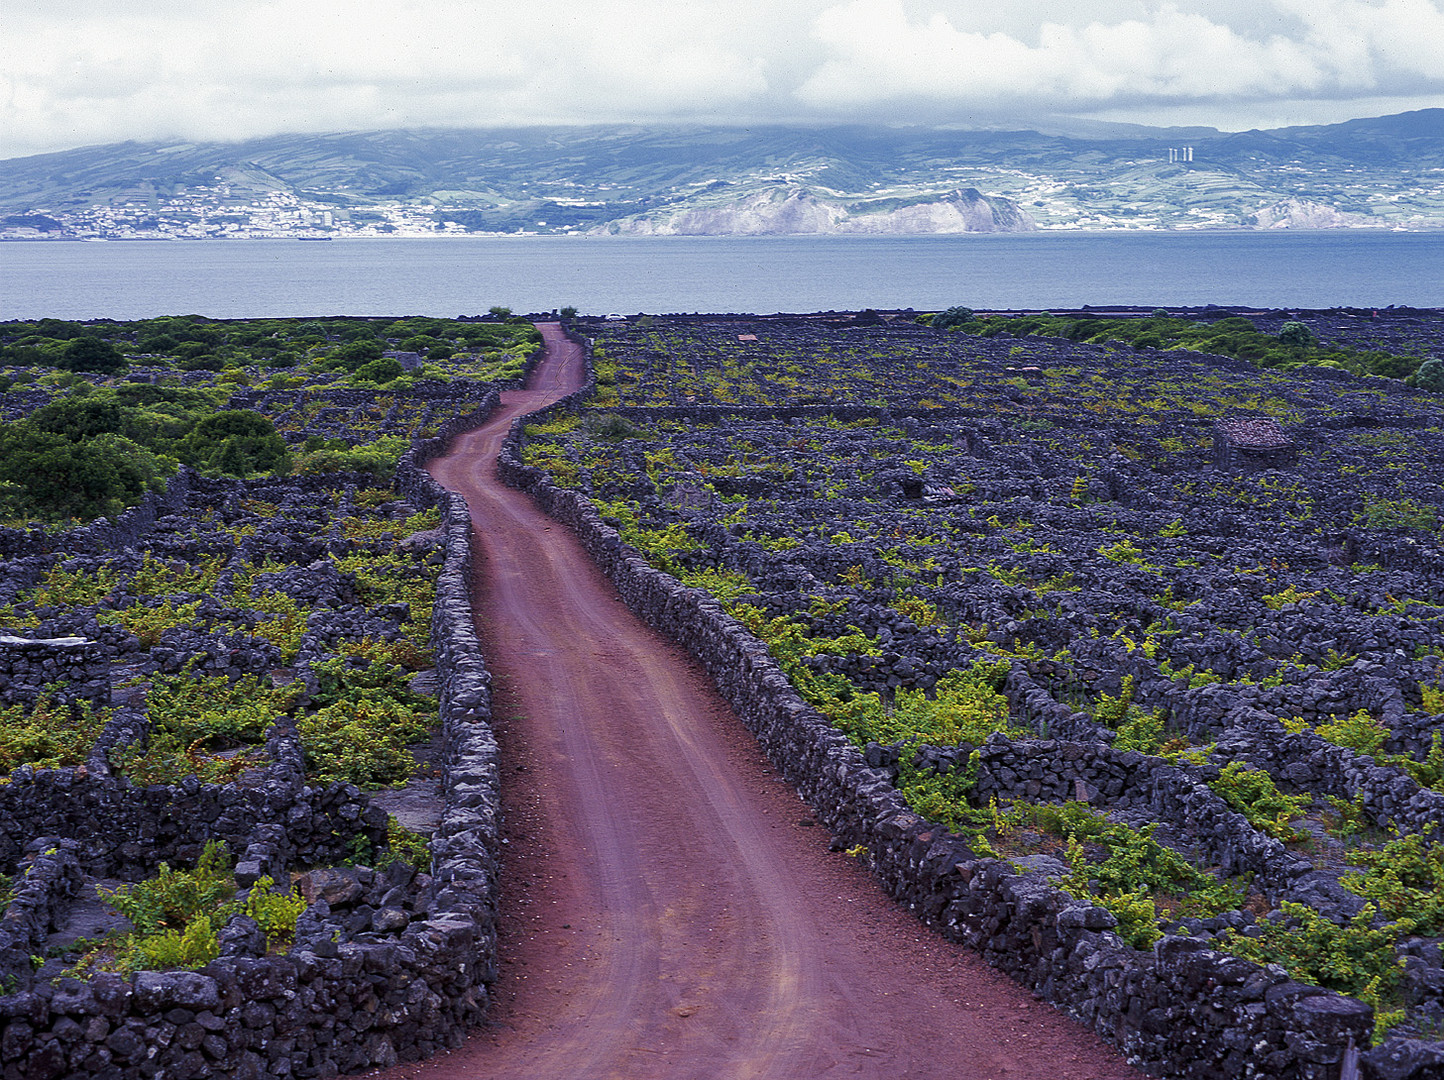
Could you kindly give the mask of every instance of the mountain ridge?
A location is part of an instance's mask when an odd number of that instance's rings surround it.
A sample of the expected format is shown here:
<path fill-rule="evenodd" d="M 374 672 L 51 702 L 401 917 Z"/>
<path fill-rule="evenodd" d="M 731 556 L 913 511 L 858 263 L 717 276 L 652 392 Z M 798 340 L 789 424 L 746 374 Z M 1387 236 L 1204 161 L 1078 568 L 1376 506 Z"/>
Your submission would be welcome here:
<path fill-rule="evenodd" d="M 742 207 L 762 208 L 797 194 L 819 231 L 965 231 L 942 207 L 959 205 L 954 192 L 976 191 L 976 222 L 995 229 L 1290 227 L 1305 220 L 1341 227 L 1444 228 L 1444 108 L 1325 125 L 1241 132 L 1076 122 L 1044 124 L 1052 131 L 867 126 L 801 127 L 630 126 L 410 129 L 271 136 L 234 143 L 122 143 L 0 161 L 0 236 L 410 235 L 443 232 L 674 232 L 712 220 L 722 231 L 755 220 Z M 904 216 L 878 209 L 888 199 L 936 209 Z"/>

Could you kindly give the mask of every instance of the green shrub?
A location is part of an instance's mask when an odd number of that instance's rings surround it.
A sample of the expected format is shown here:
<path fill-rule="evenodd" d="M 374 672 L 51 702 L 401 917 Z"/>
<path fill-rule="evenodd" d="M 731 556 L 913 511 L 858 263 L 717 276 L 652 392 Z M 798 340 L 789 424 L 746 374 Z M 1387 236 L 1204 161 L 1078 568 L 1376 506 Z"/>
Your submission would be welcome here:
<path fill-rule="evenodd" d="M 1077 898 L 1090 900 L 1111 911 L 1119 921 L 1119 934 L 1132 946 L 1145 949 L 1162 934 L 1157 925 L 1157 907 L 1161 900 L 1174 915 L 1211 915 L 1237 907 L 1242 891 L 1200 869 L 1152 838 L 1157 824 L 1138 830 L 1111 822 L 1082 803 L 1072 802 L 1063 804 L 1015 804 L 1009 819 L 1015 824 L 1028 824 L 1045 832 L 1067 837 L 1070 871 L 1057 885 Z"/>
<path fill-rule="evenodd" d="M 68 370 L 109 374 L 121 371 L 128 367 L 128 362 L 124 354 L 112 343 L 94 336 L 87 335 L 71 339 L 55 362 L 55 366 Z"/>
<path fill-rule="evenodd" d="M 123 935 L 113 935 L 91 948 L 74 970 L 78 975 L 97 968 L 124 972 L 201 967 L 219 955 L 217 930 L 233 916 L 241 913 L 253 919 L 266 935 L 269 946 L 284 945 L 292 940 L 297 920 L 307 903 L 293 888 L 277 892 L 272 877 L 262 876 L 253 886 L 243 902 L 233 900 L 237 885 L 230 871 L 230 856 L 223 841 L 208 842 L 194 871 L 175 871 L 162 862 L 155 877 L 111 890 L 97 889 L 102 900 L 130 921 L 134 930 Z"/>
<path fill-rule="evenodd" d="M 1126 675 L 1121 679 L 1120 694 L 1116 697 L 1106 694 L 1100 694 L 1098 701 L 1092 710 L 1093 718 L 1099 723 L 1115 729 L 1128 718 L 1135 691 L 1135 678 L 1131 675 Z"/>
<path fill-rule="evenodd" d="M 120 624 L 128 632 L 135 635 L 142 646 L 148 648 L 155 646 L 164 631 L 175 627 L 192 625 L 195 621 L 195 614 L 202 601 L 198 600 L 177 607 L 168 596 L 159 606 L 149 607 L 137 604 L 127 608 L 105 610 L 97 613 L 97 621 L 102 624 Z"/>
<path fill-rule="evenodd" d="M 1113 744 L 1115 749 L 1121 751 L 1135 750 L 1147 754 L 1157 754 L 1164 745 L 1165 719 L 1161 709 L 1145 710 L 1133 705 L 1117 728 L 1117 736 Z"/>
<path fill-rule="evenodd" d="M 399 361 L 392 357 L 381 357 L 363 364 L 355 370 L 351 377 L 354 382 L 380 385 L 388 383 L 404 374 L 406 370 Z"/>
<path fill-rule="evenodd" d="M 1376 755 L 1390 735 L 1389 729 L 1385 727 L 1364 708 L 1349 717 L 1321 725 L 1315 729 L 1318 735 L 1328 741 L 1366 755 Z"/>
<path fill-rule="evenodd" d="M 1406 754 L 1387 754 L 1380 757 L 1380 763 L 1404 769 L 1416 783 L 1423 787 L 1444 790 L 1444 732 L 1435 729 L 1431 738 L 1431 745 L 1422 761 Z M 1444 711 L 1443 707 L 1435 711 Z"/>
<path fill-rule="evenodd" d="M 1360 850 L 1350 853 L 1350 861 L 1364 868 L 1364 872 L 1347 873 L 1340 880 L 1345 886 L 1371 902 L 1383 918 L 1409 922 L 1416 933 L 1433 936 L 1444 932 L 1444 846 L 1418 833 L 1388 841 L 1380 850 Z"/>
<path fill-rule="evenodd" d="M 27 419 L 36 429 L 62 435 L 72 442 L 81 442 L 104 433 L 122 434 L 132 431 L 135 417 L 134 410 L 124 409 L 115 397 L 101 394 L 85 394 L 78 396 L 72 395 L 54 400 L 34 411 Z"/>
<path fill-rule="evenodd" d="M 1360 518 L 1371 528 L 1410 528 L 1432 531 L 1437 523 L 1437 513 L 1433 506 L 1407 498 L 1387 499 L 1365 493 L 1365 508 Z"/>
<path fill-rule="evenodd" d="M 597 437 L 610 440 L 617 440 L 640 437 L 644 434 L 641 428 L 625 418 L 614 413 L 588 413 L 583 420 L 583 426 L 588 433 Z"/>
<path fill-rule="evenodd" d="M 1315 344 L 1316 340 L 1313 334 L 1304 323 L 1296 321 L 1290 321 L 1284 323 L 1280 329 L 1277 338 L 1280 343 L 1301 348 L 1307 348 Z"/>
<path fill-rule="evenodd" d="M 1432 715 L 1444 714 L 1444 686 L 1437 686 L 1424 683 L 1420 683 L 1419 687 L 1421 698 L 1421 709 L 1424 713 Z"/>
<path fill-rule="evenodd" d="M 429 837 L 403 826 L 393 815 L 388 818 L 386 849 L 376 857 L 375 865 L 377 869 L 384 869 L 398 862 L 403 862 L 422 872 L 429 871 L 432 860 Z"/>
<path fill-rule="evenodd" d="M 110 715 L 110 710 L 93 711 L 88 702 L 69 705 L 58 703 L 52 698 L 44 698 L 32 706 L 17 704 L 0 710 L 0 775 L 7 775 L 17 767 L 28 764 L 38 768 L 56 768 L 83 764 Z"/>
<path fill-rule="evenodd" d="M 410 777 L 417 763 L 407 746 L 425 738 L 429 726 L 412 711 L 391 701 L 381 700 L 356 703 L 344 702 L 328 706 L 298 720 L 297 726 L 306 760 L 308 772 L 324 782 L 342 781 L 369 788 L 404 782 Z"/>
<path fill-rule="evenodd" d="M 319 474 L 331 472 L 366 472 L 379 481 L 389 482 L 394 473 L 397 461 L 409 446 L 409 440 L 403 436 L 389 435 L 352 448 L 332 446 L 310 450 L 299 458 L 294 471 L 301 474 Z"/>
<path fill-rule="evenodd" d="M 975 749 L 966 771 L 940 774 L 932 770 L 920 770 L 913 766 L 906 752 L 901 760 L 897 787 L 911 809 L 929 820 L 941 823 L 954 832 L 977 839 L 979 827 L 988 819 L 970 805 L 970 795 L 975 782 L 976 769 L 979 756 Z"/>
<path fill-rule="evenodd" d="M 383 360 L 383 345 L 373 338 L 367 339 L 358 338 L 342 345 L 331 352 L 328 358 L 336 366 L 350 372 L 357 372 L 369 364 Z"/>
<path fill-rule="evenodd" d="M 811 680 L 793 679 L 808 699 L 859 746 L 871 741 L 889 744 L 906 740 L 941 746 L 954 746 L 961 743 L 980 744 L 996 731 L 1020 736 L 1031 733 L 1012 726 L 1006 697 L 997 691 L 995 665 L 983 662 L 965 671 L 954 671 L 938 681 L 931 699 L 921 690 L 897 689 L 890 709 L 875 692 L 855 693 L 821 679 Z"/>
<path fill-rule="evenodd" d="M 166 469 L 161 461 L 118 435 L 105 436 L 107 443 L 94 439 L 76 443 L 56 433 L 39 430 L 26 421 L 0 425 L 0 483 L 11 484 L 7 511 L 14 516 L 38 516 L 49 520 L 90 519 L 106 514 L 116 515 L 157 483 Z"/>
<path fill-rule="evenodd" d="M 223 411 L 204 418 L 193 428 L 182 444 L 182 454 L 187 463 L 212 472 L 243 476 L 289 470 L 290 452 L 270 419 L 251 410 L 241 409 Z"/>
<path fill-rule="evenodd" d="M 207 842 L 195 870 L 173 870 L 162 861 L 154 878 L 112 889 L 97 888 L 101 899 L 131 922 L 139 936 L 143 937 L 169 930 L 183 930 L 197 916 L 214 911 L 235 893 L 229 851 L 222 841 Z"/>
<path fill-rule="evenodd" d="M 1346 925 L 1337 925 L 1307 905 L 1284 900 L 1279 909 L 1285 918 L 1281 921 L 1264 920 L 1257 923 L 1258 936 L 1250 937 L 1230 929 L 1219 941 L 1219 948 L 1257 964 L 1279 963 L 1293 979 L 1357 997 L 1373 1005 L 1376 1011 L 1376 1038 L 1390 1020 L 1398 1020 L 1399 1014 L 1387 1015 L 1385 1006 L 1396 1003 L 1400 968 L 1396 957 L 1395 942 L 1413 929 L 1406 923 L 1386 923 L 1375 926 L 1377 912 L 1371 904 Z"/>
<path fill-rule="evenodd" d="M 206 783 L 224 783 L 233 780 L 251 764 L 245 755 L 219 756 L 222 752 L 248 745 L 260 745 L 271 724 L 294 707 L 298 690 L 293 686 L 276 689 L 252 674 L 233 681 L 224 676 L 198 677 L 188 672 L 173 676 L 155 675 L 147 698 L 152 727 L 144 744 L 134 744 L 117 753 L 111 765 L 135 783 L 176 783 L 192 775 Z"/>
<path fill-rule="evenodd" d="M 1312 801 L 1309 795 L 1290 796 L 1280 792 L 1268 771 L 1249 768 L 1243 762 L 1233 761 L 1223 766 L 1217 779 L 1208 785 L 1234 809 L 1243 814 L 1253 826 L 1283 842 L 1295 842 L 1306 837 L 1289 824 L 1290 820 L 1302 814 Z"/>
<path fill-rule="evenodd" d="M 144 936 L 134 936 L 127 939 L 117 954 L 114 967 L 125 975 L 144 970 L 200 969 L 219 956 L 218 934 L 209 915 L 197 915 L 182 930 L 168 929 Z"/>
<path fill-rule="evenodd" d="M 314 665 L 319 687 L 311 699 L 320 709 L 298 719 L 297 725 L 309 772 L 326 782 L 339 780 L 369 787 L 402 782 L 409 778 L 417 763 L 407 747 L 425 738 L 435 719 L 435 703 L 409 692 L 406 669 L 371 660 L 358 666 L 343 656 Z"/>
<path fill-rule="evenodd" d="M 242 909 L 244 914 L 254 920 L 266 936 L 269 945 L 274 946 L 290 942 L 294 936 L 296 922 L 308 904 L 293 886 L 289 892 L 274 892 L 275 882 L 268 874 L 259 878 L 252 886 Z"/>

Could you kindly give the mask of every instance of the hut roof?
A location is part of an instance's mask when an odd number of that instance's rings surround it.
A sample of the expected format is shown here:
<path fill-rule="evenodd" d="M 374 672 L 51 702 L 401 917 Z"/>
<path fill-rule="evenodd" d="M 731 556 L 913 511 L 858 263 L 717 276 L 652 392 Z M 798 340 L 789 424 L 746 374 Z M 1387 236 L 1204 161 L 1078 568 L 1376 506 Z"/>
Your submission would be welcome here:
<path fill-rule="evenodd" d="M 1217 420 L 1215 426 L 1216 430 L 1236 446 L 1248 449 L 1279 449 L 1293 446 L 1293 441 L 1274 417 L 1227 417 Z"/>

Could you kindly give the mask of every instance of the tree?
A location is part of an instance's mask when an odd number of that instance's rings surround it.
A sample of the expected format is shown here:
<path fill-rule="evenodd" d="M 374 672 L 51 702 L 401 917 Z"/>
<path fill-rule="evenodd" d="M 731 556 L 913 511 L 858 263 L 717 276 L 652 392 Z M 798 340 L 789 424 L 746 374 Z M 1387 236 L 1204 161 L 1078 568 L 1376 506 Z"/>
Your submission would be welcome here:
<path fill-rule="evenodd" d="M 59 340 L 70 340 L 86 336 L 94 336 L 93 332 L 81 324 L 75 322 L 46 318 L 42 318 L 34 324 L 35 330 L 38 335 Z"/>
<path fill-rule="evenodd" d="M 72 442 L 81 442 L 105 433 L 125 433 L 125 411 L 116 400 L 90 396 L 78 396 L 55 400 L 35 411 L 29 419 L 36 429 L 61 435 Z"/>
<path fill-rule="evenodd" d="M 174 355 L 183 360 L 194 359 L 208 354 L 212 352 L 213 343 L 199 340 L 188 340 L 179 343 L 170 350 Z"/>
<path fill-rule="evenodd" d="M 368 339 L 359 339 L 350 341 L 342 345 L 331 353 L 331 359 L 339 362 L 347 371 L 355 371 L 369 362 L 381 359 L 384 351 L 381 343 L 373 337 Z"/>
<path fill-rule="evenodd" d="M 934 316 L 932 323 L 934 327 L 942 329 L 950 329 L 974 321 L 975 315 L 973 310 L 964 306 L 954 306 Z"/>
<path fill-rule="evenodd" d="M 176 338 L 168 334 L 157 333 L 143 336 L 138 341 L 138 350 L 143 353 L 154 354 L 169 354 L 180 344 Z"/>
<path fill-rule="evenodd" d="M 1403 379 L 1414 373 L 1419 365 L 1417 357 L 1397 354 L 1383 353 L 1374 355 L 1368 360 L 1367 369 L 1370 374 L 1396 379 Z"/>
<path fill-rule="evenodd" d="M 402 364 L 396 359 L 392 357 L 382 357 L 370 361 L 358 368 L 352 375 L 353 381 L 370 383 L 379 385 L 388 383 L 402 375 L 405 370 Z"/>
<path fill-rule="evenodd" d="M 126 357 L 110 342 L 94 336 L 82 336 L 70 340 L 58 358 L 56 366 L 68 370 L 112 374 L 123 370 L 129 365 Z"/>
<path fill-rule="evenodd" d="M 49 360 L 44 352 L 38 347 L 34 345 L 18 345 L 0 346 L 0 363 L 20 367 L 27 367 L 33 365 L 47 365 Z"/>
<path fill-rule="evenodd" d="M 513 331 L 503 326 L 480 324 L 471 324 L 459 333 L 460 340 L 471 346 L 496 347 L 506 347 L 513 343 Z"/>
<path fill-rule="evenodd" d="M 116 513 L 140 496 L 160 475 L 164 466 L 149 453 L 119 435 L 107 434 L 88 442 L 72 443 L 59 433 L 41 430 L 26 421 L 0 425 L 0 488 L 4 489 L 6 511 L 21 516 L 37 515 L 51 519 L 89 518 Z"/>
<path fill-rule="evenodd" d="M 1303 348 L 1307 348 L 1315 344 L 1315 337 L 1305 324 L 1298 321 L 1290 321 L 1283 324 L 1277 336 L 1278 341 L 1283 344 Z"/>
<path fill-rule="evenodd" d="M 1415 385 L 1420 388 L 1432 391 L 1444 391 L 1444 361 L 1436 357 L 1425 361 L 1418 369 L 1414 376 Z"/>
<path fill-rule="evenodd" d="M 290 451 L 268 418 L 251 410 L 228 410 L 216 413 L 201 420 L 183 441 L 180 448 L 186 462 L 209 471 L 244 476 L 260 473 L 285 471 L 290 466 Z"/>

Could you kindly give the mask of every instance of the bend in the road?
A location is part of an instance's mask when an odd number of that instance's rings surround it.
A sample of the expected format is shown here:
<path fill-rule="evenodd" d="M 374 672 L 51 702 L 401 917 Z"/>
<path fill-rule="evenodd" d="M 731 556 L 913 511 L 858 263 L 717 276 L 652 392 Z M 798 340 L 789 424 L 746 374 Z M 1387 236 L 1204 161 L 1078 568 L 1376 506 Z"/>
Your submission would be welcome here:
<path fill-rule="evenodd" d="M 855 863 L 830 851 L 804 805 L 778 779 L 696 664 L 629 613 L 569 532 L 495 477 L 496 454 L 513 418 L 557 400 L 582 382 L 583 352 L 553 325 L 542 327 L 548 350 L 529 390 L 508 392 L 497 415 L 427 467 L 442 484 L 465 495 L 472 512 L 478 625 L 498 687 L 499 735 L 528 772 L 503 771 L 509 875 L 530 884 L 508 920 L 499 1009 L 490 1031 L 427 1072 L 432 1077 L 627 1078 L 993 1077 L 1014 1080 L 1123 1080 L 1137 1075 L 1094 1038 L 895 907 Z"/>

